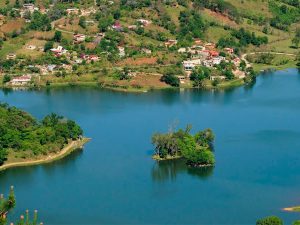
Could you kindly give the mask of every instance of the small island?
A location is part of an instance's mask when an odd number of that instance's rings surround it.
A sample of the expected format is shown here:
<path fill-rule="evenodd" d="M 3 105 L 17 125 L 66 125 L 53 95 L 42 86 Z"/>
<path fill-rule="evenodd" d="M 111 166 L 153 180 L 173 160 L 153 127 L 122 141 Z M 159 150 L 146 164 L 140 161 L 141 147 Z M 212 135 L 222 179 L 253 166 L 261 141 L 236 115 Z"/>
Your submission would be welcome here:
<path fill-rule="evenodd" d="M 83 137 L 83 129 L 73 121 L 57 115 L 53 113 L 47 116 L 41 121 L 36 120 L 35 118 L 28 113 L 4 103 L 0 103 L 0 170 L 7 169 L 13 167 L 33 165 L 50 162 L 61 158 L 67 155 L 74 150 L 81 148 L 89 139 Z"/>
<path fill-rule="evenodd" d="M 164 134 L 160 133 L 155 133 L 152 138 L 152 142 L 155 147 L 155 152 L 152 159 L 159 160 L 168 160 L 181 158 L 185 159 L 188 166 L 197 167 L 205 167 L 214 166 L 215 162 L 215 159 L 213 151 L 213 147 L 214 135 L 211 129 L 207 129 L 198 132 L 194 135 L 190 134 L 192 126 L 188 124 L 184 131 L 182 128 L 177 131 L 170 131 Z"/>

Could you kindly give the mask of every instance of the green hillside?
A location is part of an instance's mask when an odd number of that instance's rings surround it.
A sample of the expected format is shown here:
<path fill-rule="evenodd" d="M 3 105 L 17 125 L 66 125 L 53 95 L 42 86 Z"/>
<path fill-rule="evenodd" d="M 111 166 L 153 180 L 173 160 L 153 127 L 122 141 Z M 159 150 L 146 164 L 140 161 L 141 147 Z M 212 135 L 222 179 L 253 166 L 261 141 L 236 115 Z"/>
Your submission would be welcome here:
<path fill-rule="evenodd" d="M 214 43 L 217 51 L 222 52 L 224 48 L 233 48 L 236 55 L 241 57 L 244 53 L 261 52 L 276 52 L 292 54 L 288 56 L 281 55 L 281 60 L 275 59 L 264 65 L 253 66 L 257 69 L 272 66 L 279 68 L 292 65 L 298 50 L 300 39 L 300 5 L 299 0 L 158 0 L 142 0 L 138 1 L 124 0 L 109 1 L 105 0 L 5 0 L 1 1 L 0 16 L 0 55 L 2 71 L 8 74 L 24 74 L 24 72 L 34 72 L 41 73 L 42 66 L 48 64 L 55 64 L 61 70 L 55 71 L 56 76 L 44 76 L 37 85 L 63 83 L 96 82 L 101 85 L 114 87 L 121 86 L 126 88 L 134 85 L 138 87 L 158 85 L 159 81 L 149 75 L 147 82 L 139 77 L 135 79 L 129 79 L 131 72 L 146 74 L 165 74 L 175 70 L 177 75 L 185 75 L 181 65 L 183 61 L 190 58 L 190 54 L 177 54 L 178 49 L 192 47 L 195 41 L 200 39 L 204 43 Z M 69 52 L 61 56 L 51 54 L 50 48 L 55 48 L 60 45 Z M 16 58 L 24 62 L 20 64 L 18 60 L 6 62 L 9 53 L 13 53 Z M 85 35 L 84 40 L 78 41 L 74 39 L 76 34 Z M 94 55 L 98 57 L 91 60 L 83 55 Z M 71 65 L 71 68 L 61 68 L 62 64 Z M 33 4 L 34 9 L 23 4 Z M 129 67 L 126 72 L 122 71 L 125 66 Z M 81 63 L 73 63 L 79 58 L 84 59 L 76 61 Z M 177 40 L 174 45 L 170 40 Z"/>

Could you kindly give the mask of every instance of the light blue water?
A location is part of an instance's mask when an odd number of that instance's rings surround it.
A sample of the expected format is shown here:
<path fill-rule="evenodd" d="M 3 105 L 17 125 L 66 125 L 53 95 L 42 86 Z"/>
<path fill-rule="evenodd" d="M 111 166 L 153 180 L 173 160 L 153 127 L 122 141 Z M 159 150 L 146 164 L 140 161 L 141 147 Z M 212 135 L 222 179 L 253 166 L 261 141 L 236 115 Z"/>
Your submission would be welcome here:
<path fill-rule="evenodd" d="M 55 163 L 39 166 L 11 169 L 0 173 L 0 192 L 7 192 L 11 184 L 15 186 L 17 201 L 17 207 L 13 215 L 18 216 L 26 209 L 38 209 L 40 217 L 45 224 L 254 224 L 258 218 L 270 215 L 277 215 L 283 218 L 287 224 L 296 219 L 300 219 L 300 214 L 281 212 L 281 208 L 300 204 L 300 75 L 296 69 L 261 75 L 253 87 L 243 87 L 226 91 L 172 90 L 156 91 L 140 94 L 124 93 L 88 88 L 72 88 L 54 89 L 47 91 L 24 91 L 0 92 L 0 100 L 21 108 L 40 118 L 53 111 L 75 120 L 83 127 L 86 136 L 92 139 L 83 152 L 77 152 Z M 169 125 L 177 122 L 180 128 L 189 123 L 193 124 L 194 131 L 206 128 L 212 128 L 216 135 L 215 150 L 217 163 L 215 168 L 210 171 L 189 170 L 180 162 L 163 163 L 158 164 L 151 159 L 152 150 L 151 135 L 157 131 L 167 131 Z"/>

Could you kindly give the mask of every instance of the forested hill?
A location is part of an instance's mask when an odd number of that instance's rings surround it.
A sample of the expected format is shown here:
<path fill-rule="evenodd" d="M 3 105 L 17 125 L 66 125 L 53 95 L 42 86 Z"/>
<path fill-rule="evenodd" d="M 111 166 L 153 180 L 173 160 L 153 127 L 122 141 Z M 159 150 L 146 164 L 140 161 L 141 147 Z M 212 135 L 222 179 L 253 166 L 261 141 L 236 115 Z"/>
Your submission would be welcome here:
<path fill-rule="evenodd" d="M 0 104 L 0 166 L 8 159 L 15 160 L 19 158 L 24 159 L 30 159 L 40 155 L 45 155 L 60 151 L 67 142 L 71 139 L 77 139 L 82 135 L 83 131 L 74 121 L 65 119 L 55 114 L 48 115 L 40 122 L 38 121 L 29 114 L 17 108 L 8 106 L 7 104 Z"/>

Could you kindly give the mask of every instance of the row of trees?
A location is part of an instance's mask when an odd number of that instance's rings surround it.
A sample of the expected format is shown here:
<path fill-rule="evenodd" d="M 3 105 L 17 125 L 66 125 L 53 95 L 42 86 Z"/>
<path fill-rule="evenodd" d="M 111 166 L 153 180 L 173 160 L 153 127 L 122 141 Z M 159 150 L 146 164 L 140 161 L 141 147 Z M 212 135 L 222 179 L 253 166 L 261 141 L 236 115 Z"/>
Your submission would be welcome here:
<path fill-rule="evenodd" d="M 214 165 L 215 161 L 214 155 L 212 151 L 213 147 L 214 135 L 211 129 L 208 129 L 197 132 L 194 136 L 190 132 L 192 127 L 189 124 L 184 131 L 182 128 L 177 131 L 172 130 L 165 134 L 157 133 L 152 136 L 152 142 L 155 147 L 155 151 L 154 155 L 160 159 L 175 158 L 179 158 L 181 157 L 187 160 L 187 164 L 193 166 L 210 166 Z"/>
<path fill-rule="evenodd" d="M 74 121 L 66 119 L 55 114 L 51 114 L 47 116 L 40 122 L 38 121 L 29 114 L 15 107 L 11 107 L 6 104 L 0 104 L 0 116 L 1 120 L 0 127 L 0 166 L 7 160 L 9 153 L 13 151 L 20 154 L 27 153 L 27 155 L 23 155 L 23 157 L 32 157 L 41 154 L 47 154 L 51 152 L 56 152 L 62 149 L 64 145 L 71 139 L 76 140 L 82 135 L 83 131 Z"/>

